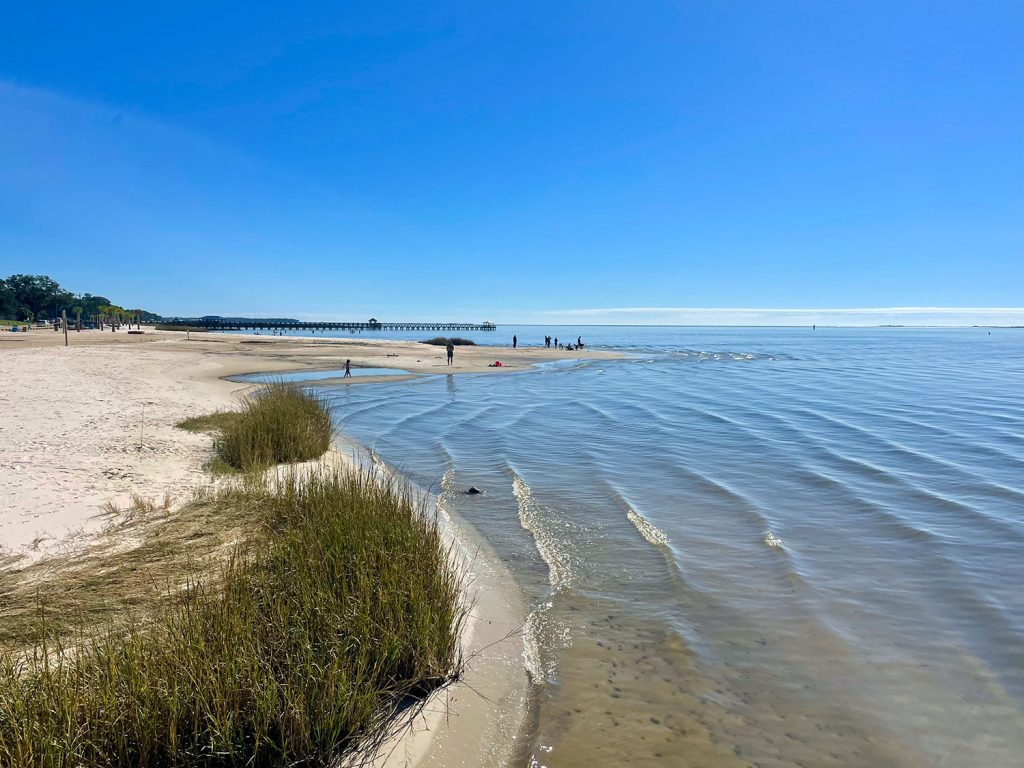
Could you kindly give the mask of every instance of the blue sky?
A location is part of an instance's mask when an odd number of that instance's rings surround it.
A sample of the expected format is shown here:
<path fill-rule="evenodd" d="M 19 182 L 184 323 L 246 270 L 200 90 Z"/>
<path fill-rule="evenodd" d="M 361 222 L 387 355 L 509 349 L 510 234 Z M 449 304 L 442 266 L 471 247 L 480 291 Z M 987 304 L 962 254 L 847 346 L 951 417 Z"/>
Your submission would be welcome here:
<path fill-rule="evenodd" d="M 215 313 L 335 318 L 703 322 L 742 315 L 693 309 L 1024 307 L 1024 4 L 1017 2 L 732 2 L 378 3 L 34 3 L 8 4 L 0 30 L 0 272 L 48 273 L 66 286 L 170 314 Z"/>

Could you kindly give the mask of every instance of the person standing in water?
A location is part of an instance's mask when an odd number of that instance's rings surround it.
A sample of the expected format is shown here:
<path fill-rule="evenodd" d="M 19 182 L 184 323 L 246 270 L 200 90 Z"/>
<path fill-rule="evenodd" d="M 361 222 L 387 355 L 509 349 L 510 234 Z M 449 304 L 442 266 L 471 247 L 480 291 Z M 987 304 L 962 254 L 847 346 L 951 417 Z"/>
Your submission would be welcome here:
<path fill-rule="evenodd" d="M 344 375 L 343 378 L 347 378 L 352 377 L 351 366 L 351 362 L 348 358 L 345 363 Z"/>
<path fill-rule="evenodd" d="M 513 349 L 517 349 L 517 336 L 513 335 L 512 339 L 513 345 Z"/>
<path fill-rule="evenodd" d="M 446 348 L 447 354 L 447 365 L 451 366 L 453 363 L 454 347 L 453 343 L 449 340 Z"/>

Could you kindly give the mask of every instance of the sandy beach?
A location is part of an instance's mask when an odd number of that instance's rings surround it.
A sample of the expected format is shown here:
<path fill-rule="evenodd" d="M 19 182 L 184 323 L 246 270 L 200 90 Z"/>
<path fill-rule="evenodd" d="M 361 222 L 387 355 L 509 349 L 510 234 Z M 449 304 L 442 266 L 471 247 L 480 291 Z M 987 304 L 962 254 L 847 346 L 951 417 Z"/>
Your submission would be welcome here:
<path fill-rule="evenodd" d="M 453 368 L 445 364 L 445 349 L 412 342 L 358 339 L 305 339 L 241 335 L 186 334 L 148 330 L 142 335 L 88 331 L 70 334 L 70 346 L 64 347 L 64 335 L 40 328 L 29 333 L 0 335 L 0 370 L 6 385 L 0 396 L 0 554 L 22 564 L 77 549 L 101 530 L 104 505 L 124 506 L 134 497 L 180 499 L 211 480 L 202 467 L 210 452 L 210 437 L 178 430 L 174 424 L 189 416 L 232 407 L 249 385 L 226 381 L 223 376 L 302 369 L 327 370 L 342 368 L 347 358 L 356 367 L 392 367 L 414 374 L 519 372 L 538 362 L 579 357 L 577 353 L 531 348 L 458 347 Z M 375 765 L 503 765 L 511 758 L 524 714 L 527 688 L 518 634 L 526 613 L 506 571 L 471 528 L 449 520 L 445 528 L 468 572 L 469 598 L 474 606 L 462 643 L 468 666 L 462 681 L 431 698 L 415 718 L 396 724 L 397 734 L 374 756 L 366 756 Z M 345 382 L 360 385 L 397 377 L 361 376 Z M 586 357 L 613 357 L 612 353 L 588 352 Z M 498 358 L 502 368 L 488 367 Z"/>
<path fill-rule="evenodd" d="M 176 430 L 173 424 L 187 416 L 230 407 L 249 385 L 225 381 L 222 377 L 253 372 L 341 369 L 348 358 L 354 367 L 394 368 L 412 373 L 500 373 L 524 370 L 538 362 L 579 357 L 577 353 L 531 348 L 458 347 L 454 367 L 445 365 L 445 349 L 412 342 L 381 340 L 191 334 L 147 329 L 143 335 L 94 331 L 72 332 L 66 349 L 63 334 L 36 328 L 27 334 L 0 333 L 0 373 L 7 385 L 0 394 L 0 471 L 0 541 L 7 552 L 38 558 L 77 533 L 93 530 L 95 514 L 105 503 L 124 504 L 132 494 L 154 497 L 183 492 L 205 480 L 201 465 L 209 450 L 209 438 Z M 359 376 L 342 383 L 363 385 L 397 377 Z M 587 357 L 614 356 L 606 352 L 588 352 Z M 501 359 L 503 368 L 487 367 Z"/>

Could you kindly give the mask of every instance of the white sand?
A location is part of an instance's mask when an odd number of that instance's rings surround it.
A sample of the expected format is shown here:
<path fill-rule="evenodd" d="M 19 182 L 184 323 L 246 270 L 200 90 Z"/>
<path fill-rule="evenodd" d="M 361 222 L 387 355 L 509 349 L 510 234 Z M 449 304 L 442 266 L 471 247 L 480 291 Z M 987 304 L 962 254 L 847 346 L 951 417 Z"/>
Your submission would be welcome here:
<path fill-rule="evenodd" d="M 201 465 L 209 452 L 210 438 L 174 429 L 174 424 L 185 416 L 229 406 L 239 385 L 207 378 L 220 366 L 198 354 L 161 351 L 158 345 L 111 345 L 0 350 L 0 544 L 6 552 L 39 558 L 62 543 L 72 543 L 77 534 L 97 529 L 96 515 L 106 503 L 125 504 L 133 493 L 152 498 L 181 494 L 204 481 Z"/>

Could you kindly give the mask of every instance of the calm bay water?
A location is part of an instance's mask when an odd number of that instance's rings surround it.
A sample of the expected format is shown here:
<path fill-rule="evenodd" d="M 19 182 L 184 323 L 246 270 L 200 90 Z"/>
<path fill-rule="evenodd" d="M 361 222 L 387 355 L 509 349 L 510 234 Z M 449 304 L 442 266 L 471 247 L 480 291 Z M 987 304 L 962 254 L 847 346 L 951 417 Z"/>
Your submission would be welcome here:
<path fill-rule="evenodd" d="M 629 360 L 555 363 L 525 374 L 434 376 L 367 387 L 325 387 L 342 430 L 418 481 L 441 491 L 441 502 L 486 537 L 514 575 L 532 608 L 523 643 L 534 699 L 523 763 L 552 766 L 881 766 L 1019 766 L 1024 756 L 1024 331 L 996 329 L 503 328 L 480 341 L 539 343 L 545 333 L 632 352 Z M 483 497 L 462 494 L 469 484 L 485 489 Z"/>

